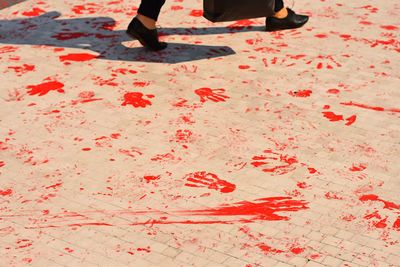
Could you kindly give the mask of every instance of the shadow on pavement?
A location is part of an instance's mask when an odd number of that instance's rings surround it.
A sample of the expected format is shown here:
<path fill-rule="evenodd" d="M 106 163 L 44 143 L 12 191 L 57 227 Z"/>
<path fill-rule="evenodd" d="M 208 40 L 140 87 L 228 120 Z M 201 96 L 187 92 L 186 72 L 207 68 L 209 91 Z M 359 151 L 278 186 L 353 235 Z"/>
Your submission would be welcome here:
<path fill-rule="evenodd" d="M 123 45 L 124 42 L 133 40 L 122 30 L 117 31 L 111 30 L 116 23 L 112 18 L 106 17 L 92 17 L 68 19 L 57 19 L 62 15 L 58 12 L 54 11 L 36 17 L 16 19 L 12 20 L 0 20 L 0 44 L 39 45 L 84 49 L 93 51 L 99 54 L 98 58 L 110 60 L 150 62 L 169 63 L 176 63 L 227 56 L 231 55 L 236 53 L 229 46 L 215 46 L 199 45 L 176 43 L 169 43 L 169 47 L 165 50 L 158 52 L 148 52 L 142 47 L 129 48 Z M 214 28 L 163 28 L 158 31 L 163 35 L 206 35 L 261 30 L 257 27 L 243 28 L 212 27 Z"/>

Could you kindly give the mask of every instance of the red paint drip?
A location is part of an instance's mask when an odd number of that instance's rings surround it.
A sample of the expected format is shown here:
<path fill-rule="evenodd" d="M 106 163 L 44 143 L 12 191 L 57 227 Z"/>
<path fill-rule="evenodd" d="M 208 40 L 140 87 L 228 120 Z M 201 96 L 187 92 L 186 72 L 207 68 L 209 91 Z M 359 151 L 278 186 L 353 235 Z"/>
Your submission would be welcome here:
<path fill-rule="evenodd" d="M 185 176 L 187 183 L 184 185 L 190 187 L 195 187 L 212 189 L 218 191 L 222 193 L 228 193 L 232 192 L 236 189 L 236 185 L 233 184 L 221 179 L 216 175 L 212 173 L 208 173 L 204 171 L 200 172 L 198 172 L 189 174 Z"/>
<path fill-rule="evenodd" d="M 143 99 L 143 93 L 137 92 L 129 92 L 131 93 L 126 93 L 124 96 L 124 101 L 122 104 L 122 106 L 131 105 L 136 108 L 141 107 L 143 108 L 149 105 L 153 105 L 152 104 L 149 100 L 145 99 Z"/>
<path fill-rule="evenodd" d="M 302 90 L 298 91 L 290 91 L 289 94 L 294 97 L 310 97 L 312 93 L 312 91 L 310 90 Z"/>
<path fill-rule="evenodd" d="M 396 113 L 400 113 L 400 109 L 396 108 L 391 108 L 387 109 L 382 107 L 375 106 L 371 106 L 363 104 L 357 103 L 351 101 L 349 102 L 343 102 L 339 104 L 347 106 L 353 106 L 365 109 L 369 109 L 371 110 L 383 112 L 384 111 L 392 112 Z"/>
<path fill-rule="evenodd" d="M 36 95 L 41 96 L 45 95 L 49 92 L 52 91 L 56 91 L 60 93 L 64 93 L 65 92 L 62 88 L 64 87 L 64 84 L 60 82 L 56 81 L 50 81 L 52 82 L 47 82 L 37 85 L 30 85 L 26 87 L 31 90 L 28 91 L 29 96 L 30 95 Z"/>
<path fill-rule="evenodd" d="M 60 56 L 59 57 L 59 58 L 61 62 L 68 61 L 72 61 L 79 62 L 88 61 L 93 59 L 97 57 L 98 56 L 90 54 L 84 53 L 71 53 L 66 55 Z"/>

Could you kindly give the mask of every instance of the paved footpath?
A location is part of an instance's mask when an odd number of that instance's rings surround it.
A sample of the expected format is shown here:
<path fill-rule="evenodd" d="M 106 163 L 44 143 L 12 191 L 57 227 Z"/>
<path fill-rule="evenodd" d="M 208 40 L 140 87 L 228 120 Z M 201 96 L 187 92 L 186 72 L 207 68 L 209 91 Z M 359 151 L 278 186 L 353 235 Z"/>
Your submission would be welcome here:
<path fill-rule="evenodd" d="M 301 29 L 269 33 L 263 31 L 264 18 L 213 24 L 202 17 L 202 0 L 168 0 L 159 19 L 161 39 L 171 44 L 166 51 L 148 52 L 125 34 L 125 28 L 136 12 L 139 1 L 122 0 L 72 1 L 28 0 L 9 6 L 2 0 L 0 17 L 0 266 L 243 266 L 400 266 L 400 61 L 399 20 L 400 6 L 396 1 L 346 0 L 330 1 L 296 0 L 294 10 L 311 16 L 309 23 Z"/>

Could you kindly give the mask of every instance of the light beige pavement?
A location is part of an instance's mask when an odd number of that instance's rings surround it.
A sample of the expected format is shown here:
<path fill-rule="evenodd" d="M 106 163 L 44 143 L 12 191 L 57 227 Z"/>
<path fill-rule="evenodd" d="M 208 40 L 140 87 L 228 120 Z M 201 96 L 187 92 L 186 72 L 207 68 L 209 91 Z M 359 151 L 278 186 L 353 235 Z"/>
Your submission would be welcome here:
<path fill-rule="evenodd" d="M 0 10 L 0 266 L 247 266 L 400 266 L 400 160 L 399 21 L 400 5 L 394 1 L 320 1 L 296 0 L 294 10 L 311 16 L 309 23 L 301 29 L 269 33 L 263 31 L 264 18 L 213 24 L 202 17 L 202 1 L 168 0 L 159 19 L 161 39 L 171 44 L 167 50 L 156 53 L 148 52 L 125 34 L 125 28 L 136 12 L 139 1 L 116 0 L 82 1 L 29 0 Z"/>

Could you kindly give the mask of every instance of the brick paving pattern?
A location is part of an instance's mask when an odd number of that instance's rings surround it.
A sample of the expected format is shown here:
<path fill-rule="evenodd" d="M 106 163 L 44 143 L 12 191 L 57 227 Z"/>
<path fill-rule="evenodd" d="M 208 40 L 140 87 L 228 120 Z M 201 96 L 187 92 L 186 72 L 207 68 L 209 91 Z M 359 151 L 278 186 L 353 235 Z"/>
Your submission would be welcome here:
<path fill-rule="evenodd" d="M 160 16 L 160 38 L 170 44 L 166 51 L 148 52 L 125 34 L 125 27 L 136 13 L 139 2 L 126 0 L 70 1 L 28 0 L 11 6 L 9 1 L 1 1 L 0 22 L 0 266 L 310 266 L 400 266 L 400 168 L 399 19 L 400 6 L 394 1 L 295 1 L 294 11 L 310 15 L 310 22 L 301 29 L 267 33 L 263 31 L 264 18 L 213 24 L 202 18 L 202 1 L 168 0 Z"/>

